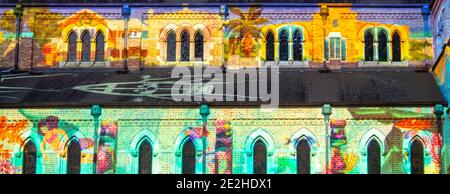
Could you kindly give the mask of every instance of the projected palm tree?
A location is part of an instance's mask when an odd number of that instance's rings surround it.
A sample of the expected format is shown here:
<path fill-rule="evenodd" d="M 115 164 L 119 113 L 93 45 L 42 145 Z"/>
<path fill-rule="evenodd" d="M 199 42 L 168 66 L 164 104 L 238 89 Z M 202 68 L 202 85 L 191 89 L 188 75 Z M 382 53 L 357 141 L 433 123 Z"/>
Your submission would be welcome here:
<path fill-rule="evenodd" d="M 238 8 L 230 8 L 230 11 L 234 14 L 240 17 L 232 19 L 227 23 L 227 27 L 233 35 L 243 41 L 242 42 L 242 51 L 245 57 L 249 57 L 254 47 L 252 39 L 255 38 L 259 38 L 260 34 L 260 28 L 259 26 L 269 21 L 267 18 L 262 18 L 260 17 L 263 10 L 264 9 L 256 6 L 252 6 L 245 12 Z M 231 45 L 231 53 L 236 53 L 232 48 L 236 48 L 236 46 Z M 230 41 L 233 42 L 235 41 Z"/>

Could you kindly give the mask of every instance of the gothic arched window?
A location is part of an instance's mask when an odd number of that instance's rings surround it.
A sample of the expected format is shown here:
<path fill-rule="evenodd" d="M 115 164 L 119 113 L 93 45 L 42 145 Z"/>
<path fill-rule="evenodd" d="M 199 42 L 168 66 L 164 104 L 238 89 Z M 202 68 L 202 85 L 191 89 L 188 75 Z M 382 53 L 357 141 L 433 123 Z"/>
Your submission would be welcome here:
<path fill-rule="evenodd" d="M 378 60 L 381 61 L 387 61 L 387 36 L 385 31 L 383 30 L 381 30 L 378 34 Z"/>
<path fill-rule="evenodd" d="M 81 162 L 81 149 L 80 145 L 77 140 L 72 140 L 69 145 L 67 149 L 67 174 L 80 174 Z"/>
<path fill-rule="evenodd" d="M 152 147 L 150 143 L 147 139 L 146 139 L 141 142 L 139 149 L 139 171 L 138 169 L 139 174 L 151 174 L 152 172 Z"/>
<path fill-rule="evenodd" d="M 266 36 L 266 61 L 274 61 L 274 36 L 272 31 L 269 31 Z"/>
<path fill-rule="evenodd" d="M 400 36 L 398 32 L 394 32 L 394 33 L 392 37 L 392 60 L 395 61 L 401 61 L 401 41 Z"/>
<path fill-rule="evenodd" d="M 90 34 L 87 30 L 83 32 L 82 37 L 82 54 L 81 61 L 84 62 L 90 62 L 90 56 L 91 42 L 91 38 Z"/>
<path fill-rule="evenodd" d="M 253 173 L 256 174 L 266 174 L 267 172 L 267 151 L 265 143 L 264 143 L 260 140 L 259 140 L 254 144 L 253 157 Z"/>
<path fill-rule="evenodd" d="M 76 62 L 77 60 L 77 36 L 76 32 L 73 31 L 69 33 L 68 40 L 68 44 L 67 61 L 70 62 Z"/>
<path fill-rule="evenodd" d="M 302 42 L 303 44 L 302 35 L 302 34 L 300 30 L 298 29 L 294 31 L 293 36 L 293 57 L 295 61 L 302 61 L 303 59 L 303 55 L 302 57 L 303 51 L 303 47 Z"/>
<path fill-rule="evenodd" d="M 167 61 L 175 61 L 176 59 L 176 36 L 175 32 L 171 30 L 171 31 L 168 32 L 167 37 Z"/>
<path fill-rule="evenodd" d="M 297 174 L 310 174 L 310 150 L 311 150 L 308 142 L 304 138 L 297 143 Z"/>
<path fill-rule="evenodd" d="M 96 37 L 96 50 L 95 61 L 98 62 L 104 62 L 104 54 L 105 44 L 104 35 L 102 31 L 99 31 Z"/>
<path fill-rule="evenodd" d="M 195 174 L 196 163 L 195 148 L 195 147 L 192 141 L 189 139 L 184 143 L 182 151 L 182 174 Z"/>
<path fill-rule="evenodd" d="M 374 45 L 373 43 L 374 39 L 373 32 L 371 30 L 367 30 L 364 35 L 364 51 L 365 61 L 372 61 L 374 60 L 373 56 L 374 50 Z"/>
<path fill-rule="evenodd" d="M 367 147 L 367 160 L 368 174 L 380 174 L 381 172 L 381 151 L 379 143 L 376 140 L 372 139 L 369 143 Z"/>
<path fill-rule="evenodd" d="M 287 31 L 283 29 L 280 33 L 279 36 L 279 55 L 280 61 L 287 61 L 289 57 L 289 50 L 288 39 L 288 35 Z"/>
<path fill-rule="evenodd" d="M 183 30 L 181 34 L 181 61 L 189 61 L 190 59 L 190 41 L 189 32 L 187 30 Z"/>
<path fill-rule="evenodd" d="M 36 169 L 37 155 L 37 151 L 35 145 L 32 141 L 28 141 L 25 145 L 24 147 L 23 160 L 23 164 L 22 171 L 23 169 L 23 174 L 36 174 Z"/>
<path fill-rule="evenodd" d="M 194 56 L 196 60 L 200 60 L 203 61 L 204 49 L 204 40 L 203 33 L 201 31 L 197 31 L 195 34 L 195 49 Z"/>
<path fill-rule="evenodd" d="M 410 151 L 411 169 L 411 174 L 423 174 L 424 172 L 424 152 L 422 143 L 418 140 L 414 140 L 411 146 Z"/>

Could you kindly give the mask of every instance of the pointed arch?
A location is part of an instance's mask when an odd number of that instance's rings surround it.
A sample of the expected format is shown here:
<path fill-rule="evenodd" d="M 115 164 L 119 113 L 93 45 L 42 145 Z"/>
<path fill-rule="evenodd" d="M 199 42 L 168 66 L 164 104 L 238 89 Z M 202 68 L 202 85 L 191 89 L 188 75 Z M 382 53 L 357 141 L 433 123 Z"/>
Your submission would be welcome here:
<path fill-rule="evenodd" d="M 289 141 L 289 161 L 290 165 L 289 172 L 291 174 L 295 174 L 303 171 L 304 172 L 310 174 L 314 174 L 322 172 L 322 168 L 320 165 L 321 163 L 317 155 L 319 145 L 315 136 L 310 130 L 306 129 L 300 129 L 295 132 L 292 136 Z M 309 150 L 308 157 L 306 154 L 306 147 L 302 147 L 299 151 L 300 141 L 308 144 Z M 301 161 L 298 163 L 300 158 L 301 160 L 305 159 L 309 159 L 309 171 L 302 167 L 306 167 L 306 164 Z M 305 166 L 298 166 L 300 164 Z M 304 146 L 306 145 L 301 145 Z"/>
<path fill-rule="evenodd" d="M 424 174 L 424 146 L 421 140 L 418 139 L 420 138 L 413 138 L 413 139 L 410 146 L 410 157 L 411 165 L 410 163 L 411 174 Z"/>
<path fill-rule="evenodd" d="M 23 168 L 24 163 L 25 147 L 27 143 L 32 143 L 33 145 L 36 149 L 36 159 L 35 172 L 36 174 L 40 174 L 44 172 L 43 159 L 42 154 L 43 150 L 39 149 L 39 145 L 43 144 L 42 143 L 42 139 L 41 137 L 36 131 L 32 130 L 27 130 L 20 134 L 20 138 L 24 140 L 21 144 L 17 144 L 14 148 L 14 166 L 17 168 L 22 169 L 22 173 L 24 173 Z"/>
<path fill-rule="evenodd" d="M 303 139 L 298 140 L 296 148 L 297 148 L 297 174 L 310 174 L 311 170 L 311 166 L 310 168 L 311 162 L 311 155 L 310 157 L 311 152 L 311 148 L 309 144 L 308 140 L 303 138 Z"/>
<path fill-rule="evenodd" d="M 378 60 L 381 61 L 387 61 L 388 59 L 388 38 L 387 31 L 383 29 L 379 30 L 377 37 L 378 35 L 377 41 L 378 39 Z"/>
<path fill-rule="evenodd" d="M 177 137 L 175 143 L 174 142 L 175 147 L 174 154 L 175 152 L 174 169 L 174 173 L 179 174 L 183 173 L 183 151 L 187 142 L 189 142 L 193 144 L 195 152 L 194 157 L 195 155 L 195 164 L 194 173 L 197 174 L 201 174 L 202 172 L 203 167 L 202 158 L 204 157 L 202 151 L 203 153 L 203 144 L 201 139 L 199 138 L 193 138 L 190 136 L 185 134 L 184 131 L 190 128 L 184 128 L 186 129 L 181 131 Z M 187 159 L 191 159 L 193 158 L 189 158 Z"/>
<path fill-rule="evenodd" d="M 81 170 L 81 147 L 78 140 L 74 138 L 73 137 L 70 141 L 68 146 L 67 147 L 67 174 L 80 174 Z"/>
<path fill-rule="evenodd" d="M 151 144 L 148 139 L 143 139 L 139 146 L 139 159 L 138 170 L 139 174 L 152 174 L 152 155 L 153 157 L 152 150 L 153 150 Z"/>
<path fill-rule="evenodd" d="M 182 155 L 182 174 L 195 174 L 196 164 L 196 155 L 195 146 L 191 139 L 189 139 L 183 144 Z"/>
<path fill-rule="evenodd" d="M 273 30 L 269 30 L 266 35 L 266 43 L 265 47 L 266 53 L 266 61 L 274 61 L 275 52 L 274 45 L 274 35 L 272 31 Z"/>
<path fill-rule="evenodd" d="M 148 161 L 146 164 L 152 169 L 147 169 L 146 173 L 151 172 L 152 174 L 156 174 L 160 173 L 159 159 L 160 145 L 159 140 L 156 135 L 152 130 L 144 128 L 137 133 L 133 138 L 130 145 L 131 163 L 129 166 L 128 172 L 132 174 L 138 174 L 141 172 L 139 167 L 140 167 L 142 158 L 140 154 L 144 153 L 148 154 L 145 156 L 147 161 L 151 160 L 151 166 Z M 148 143 L 151 149 L 151 154 L 146 147 L 146 152 L 141 152 L 141 147 L 144 142 Z"/>
<path fill-rule="evenodd" d="M 364 34 L 364 53 L 365 61 L 373 61 L 374 59 L 374 35 L 372 30 L 370 29 L 368 30 L 366 30 Z"/>
<path fill-rule="evenodd" d="M 195 43 L 193 44 L 195 45 L 194 54 L 195 59 L 198 60 L 203 61 L 204 59 L 204 39 L 203 32 L 201 30 L 197 30 L 195 33 L 194 38 Z"/>
<path fill-rule="evenodd" d="M 253 174 L 267 174 L 267 147 L 265 143 L 260 139 L 257 139 L 253 146 Z"/>
<path fill-rule="evenodd" d="M 279 60 L 282 61 L 288 61 L 289 57 L 289 35 L 286 29 L 282 29 L 279 33 Z"/>
<path fill-rule="evenodd" d="M 188 30 L 186 29 L 181 32 L 181 61 L 189 61 L 190 59 L 190 35 Z"/>
<path fill-rule="evenodd" d="M 77 42 L 78 36 L 76 32 L 75 31 L 71 31 L 68 36 L 68 43 L 67 60 L 69 62 L 76 62 L 77 60 Z"/>
<path fill-rule="evenodd" d="M 98 62 L 104 62 L 105 54 L 105 38 L 104 33 L 100 30 L 99 30 L 96 36 L 95 41 L 96 45 L 95 56 L 95 61 Z"/>
<path fill-rule="evenodd" d="M 392 60 L 395 61 L 401 61 L 401 40 L 400 33 L 397 31 L 395 31 L 392 36 Z"/>
<path fill-rule="evenodd" d="M 82 47 L 81 60 L 83 62 L 90 62 L 91 46 L 91 36 L 88 30 L 85 30 L 82 34 L 81 39 L 82 43 Z"/>
<path fill-rule="evenodd" d="M 381 172 L 381 147 L 379 141 L 376 140 L 376 138 L 372 138 L 369 142 L 367 148 L 367 169 L 368 174 L 380 174 Z"/>
<path fill-rule="evenodd" d="M 166 47 L 167 55 L 167 61 L 176 61 L 176 35 L 174 31 L 173 30 L 169 30 L 167 34 L 167 49 Z"/>
<path fill-rule="evenodd" d="M 36 174 L 37 164 L 37 150 L 36 146 L 33 141 L 29 140 L 24 144 L 23 152 L 22 173 L 25 174 Z"/>
<path fill-rule="evenodd" d="M 303 59 L 303 35 L 301 30 L 299 29 L 295 29 L 295 30 L 292 37 L 293 37 L 293 57 L 294 61 L 302 61 Z"/>
<path fill-rule="evenodd" d="M 387 149 L 385 145 L 386 137 L 380 130 L 376 129 L 370 129 L 363 135 L 359 143 L 360 158 L 359 167 L 359 172 L 362 174 L 366 174 L 373 172 L 374 169 L 370 169 L 370 172 L 369 171 L 370 165 L 375 164 L 374 162 L 379 162 L 379 173 L 382 173 L 381 168 L 383 164 L 384 158 L 384 154 L 386 150 Z M 379 154 L 370 153 L 371 151 L 369 148 L 370 145 L 375 146 L 374 143 L 375 142 L 378 144 L 379 148 Z M 369 161 L 372 159 L 376 159 L 376 156 L 380 156 L 378 161 L 373 161 L 375 160 Z M 375 148 L 377 147 L 373 147 L 371 148 Z M 375 168 L 377 165 L 376 163 Z"/>
<path fill-rule="evenodd" d="M 255 146 L 257 142 L 261 142 L 265 145 L 266 153 L 266 158 L 265 165 L 266 163 L 265 169 L 267 174 L 273 174 L 275 169 L 274 166 L 274 159 L 273 155 L 275 147 L 275 143 L 271 135 L 265 130 L 260 128 L 255 130 L 247 137 L 245 144 L 246 158 L 246 164 L 247 168 L 244 171 L 244 173 L 251 174 L 255 173 L 255 155 Z M 259 165 L 264 165 L 264 161 L 261 162 L 257 164 Z M 262 154 L 257 157 L 262 157 L 263 155 Z M 260 173 L 263 171 L 259 171 L 256 173 Z M 259 167 L 263 167 L 265 166 L 261 166 Z M 262 153 L 262 148 L 261 151 Z"/>

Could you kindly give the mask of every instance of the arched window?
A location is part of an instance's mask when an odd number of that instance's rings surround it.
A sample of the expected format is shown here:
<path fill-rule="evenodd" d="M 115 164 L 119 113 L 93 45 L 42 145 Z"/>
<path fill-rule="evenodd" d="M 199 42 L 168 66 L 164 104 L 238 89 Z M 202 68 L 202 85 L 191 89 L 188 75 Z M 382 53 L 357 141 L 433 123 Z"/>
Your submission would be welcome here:
<path fill-rule="evenodd" d="M 91 42 L 91 38 L 90 34 L 87 30 L 83 32 L 82 37 L 82 62 L 90 62 L 90 56 Z"/>
<path fill-rule="evenodd" d="M 81 148 L 77 140 L 72 140 L 69 145 L 67 149 L 67 174 L 80 174 L 81 160 Z"/>
<path fill-rule="evenodd" d="M 104 54 L 105 44 L 104 35 L 102 31 L 99 31 L 96 37 L 96 50 L 95 61 L 98 62 L 104 62 Z"/>
<path fill-rule="evenodd" d="M 195 174 L 196 163 L 195 148 L 195 147 L 192 141 L 190 139 L 186 141 L 183 146 L 182 157 L 182 174 Z"/>
<path fill-rule="evenodd" d="M 381 172 L 381 152 L 379 143 L 376 140 L 372 139 L 369 143 L 367 147 L 367 160 L 368 174 L 380 174 Z"/>
<path fill-rule="evenodd" d="M 373 32 L 371 30 L 367 30 L 364 35 L 364 51 L 365 61 L 373 61 L 374 45 L 373 43 L 374 39 Z"/>
<path fill-rule="evenodd" d="M 310 147 L 308 142 L 304 138 L 297 143 L 297 174 L 310 174 Z"/>
<path fill-rule="evenodd" d="M 171 31 L 168 32 L 167 37 L 167 61 L 175 61 L 176 59 L 176 36 L 175 32 L 171 30 Z"/>
<path fill-rule="evenodd" d="M 77 58 L 77 36 L 76 32 L 73 31 L 69 33 L 68 40 L 68 46 L 67 61 L 70 62 L 76 62 Z"/>
<path fill-rule="evenodd" d="M 289 54 L 288 35 L 287 31 L 283 29 L 280 33 L 279 36 L 279 55 L 280 61 L 287 61 L 289 57 Z"/>
<path fill-rule="evenodd" d="M 139 148 L 139 174 L 151 174 L 152 172 L 152 147 L 148 140 L 146 138 L 141 144 Z"/>
<path fill-rule="evenodd" d="M 383 30 L 381 30 L 378 34 L 378 60 L 381 61 L 387 61 L 387 36 L 385 31 Z"/>
<path fill-rule="evenodd" d="M 198 60 L 203 61 L 204 49 L 204 39 L 203 35 L 201 31 L 197 31 L 195 34 L 195 50 L 194 54 L 195 60 Z"/>
<path fill-rule="evenodd" d="M 183 30 L 181 34 L 181 61 L 189 61 L 190 59 L 190 43 L 189 32 L 187 30 Z"/>
<path fill-rule="evenodd" d="M 28 141 L 24 146 L 23 165 L 22 170 L 23 168 L 23 174 L 35 174 L 36 172 L 36 168 L 37 152 L 36 148 L 33 142 L 32 141 Z"/>
<path fill-rule="evenodd" d="M 253 173 L 256 174 L 266 174 L 267 172 L 267 151 L 265 143 L 264 143 L 260 140 L 259 140 L 254 144 L 253 153 L 254 153 L 253 158 Z"/>
<path fill-rule="evenodd" d="M 296 29 L 293 34 L 293 57 L 295 61 L 301 61 L 303 60 L 302 56 L 303 52 L 303 48 L 302 41 L 303 43 L 301 31 L 298 29 Z"/>
<path fill-rule="evenodd" d="M 400 36 L 398 32 L 394 32 L 393 36 L 392 37 L 392 57 L 393 61 L 401 61 L 401 41 Z"/>
<path fill-rule="evenodd" d="M 269 31 L 266 36 L 266 61 L 274 61 L 274 36 L 272 31 Z"/>
<path fill-rule="evenodd" d="M 411 169 L 411 174 L 423 174 L 424 172 L 424 154 L 423 147 L 422 143 L 418 140 L 414 140 L 412 143 L 410 151 Z"/>

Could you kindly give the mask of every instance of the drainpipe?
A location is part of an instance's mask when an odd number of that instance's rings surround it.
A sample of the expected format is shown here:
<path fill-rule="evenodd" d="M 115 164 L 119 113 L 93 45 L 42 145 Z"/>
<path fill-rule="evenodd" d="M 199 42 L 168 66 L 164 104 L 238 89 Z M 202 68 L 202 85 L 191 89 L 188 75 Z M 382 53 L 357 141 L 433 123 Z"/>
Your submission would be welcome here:
<path fill-rule="evenodd" d="M 19 68 L 19 46 L 21 27 L 21 22 L 23 14 L 23 10 L 24 12 L 22 5 L 19 4 L 18 3 L 14 9 L 14 14 L 16 18 L 16 35 L 15 39 L 16 43 L 15 48 L 14 69 L 10 72 L 13 73 L 22 73 Z"/>
<path fill-rule="evenodd" d="M 208 117 L 210 114 L 210 109 L 207 104 L 202 104 L 199 109 L 199 114 L 201 115 L 202 119 L 202 135 L 203 153 L 203 170 L 202 168 L 203 174 L 206 174 L 206 151 L 207 147 L 206 142 L 206 137 L 207 123 Z"/>
<path fill-rule="evenodd" d="M 127 50 L 128 50 L 127 44 L 128 34 L 128 22 L 130 18 L 131 14 L 131 9 L 128 4 L 124 4 L 121 10 L 121 13 L 124 18 L 125 25 L 124 28 L 124 54 L 123 52 L 124 58 L 124 62 L 123 60 L 124 65 L 124 69 L 117 71 L 117 73 L 120 73 L 125 74 L 129 72 L 128 67 L 128 54 Z"/>
<path fill-rule="evenodd" d="M 332 106 L 329 104 L 324 104 L 322 108 L 322 115 L 324 116 L 325 126 L 325 143 L 326 141 L 325 150 L 325 166 L 326 174 L 330 173 L 329 172 L 329 151 L 330 139 L 329 124 L 330 116 L 332 113 Z"/>
<path fill-rule="evenodd" d="M 221 5 L 220 8 L 220 13 L 222 16 L 222 29 L 223 33 L 222 38 L 222 42 L 223 46 L 222 51 L 222 71 L 225 72 L 226 65 L 225 62 L 225 41 L 227 33 L 226 24 L 226 22 L 228 14 L 228 7 L 225 5 Z"/>
<path fill-rule="evenodd" d="M 93 163 L 93 174 L 95 174 L 97 173 L 96 169 L 97 165 L 97 160 L 98 142 L 98 135 L 99 121 L 99 117 L 100 117 L 102 113 L 102 107 L 101 109 L 100 105 L 92 105 L 91 110 L 91 115 L 93 116 L 94 120 L 94 138 Z"/>
<path fill-rule="evenodd" d="M 441 144 L 439 150 L 439 157 L 440 169 L 439 173 L 442 174 L 444 173 L 443 169 L 442 158 L 441 159 L 443 144 L 443 139 L 442 128 L 442 124 L 441 119 L 444 112 L 444 108 L 442 104 L 436 104 L 434 108 L 434 113 L 436 117 L 437 131 L 437 132 L 441 139 Z"/>
<path fill-rule="evenodd" d="M 329 15 L 329 8 L 325 5 L 321 5 L 320 10 L 320 16 L 322 17 L 323 27 L 323 37 L 324 43 L 323 41 L 324 47 L 323 46 L 324 50 L 323 56 L 324 54 L 323 61 L 323 66 L 322 68 L 326 70 L 327 69 L 328 69 L 326 62 L 327 59 L 325 58 L 326 46 L 325 48 L 326 36 L 326 25 L 327 19 Z"/>
<path fill-rule="evenodd" d="M 421 13 L 423 17 L 423 25 L 424 39 L 425 43 L 424 46 L 425 62 L 425 66 L 424 68 L 428 70 L 428 69 L 431 65 L 429 61 L 429 59 L 427 53 L 427 46 L 428 42 L 427 39 L 430 33 L 429 32 L 429 20 L 430 10 L 428 5 L 424 5 L 422 8 Z"/>

